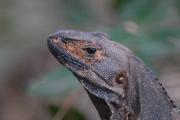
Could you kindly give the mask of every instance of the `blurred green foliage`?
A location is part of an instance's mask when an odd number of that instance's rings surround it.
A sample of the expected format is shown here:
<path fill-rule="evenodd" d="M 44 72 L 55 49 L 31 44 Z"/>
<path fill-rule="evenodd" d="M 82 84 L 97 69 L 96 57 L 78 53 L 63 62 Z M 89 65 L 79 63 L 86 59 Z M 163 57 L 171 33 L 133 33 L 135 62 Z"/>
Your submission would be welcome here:
<path fill-rule="evenodd" d="M 85 116 L 80 112 L 76 109 L 74 108 L 72 108 L 68 110 L 65 114 L 63 118 L 63 120 L 86 120 Z M 56 116 L 60 110 L 60 107 L 59 107 L 55 105 L 52 105 L 48 107 L 49 111 L 50 112 L 52 116 Z"/>
<path fill-rule="evenodd" d="M 40 77 L 38 81 L 32 83 L 28 89 L 27 92 L 30 92 L 28 93 L 35 96 L 48 97 L 59 96 L 59 97 L 61 100 L 67 97 L 68 93 L 75 89 L 79 85 L 77 80 L 76 79 L 72 74 L 70 71 L 63 67 L 64 68 L 58 68 L 52 71 L 41 78 Z"/>
<path fill-rule="evenodd" d="M 52 106 L 48 106 L 48 109 L 51 115 L 54 116 L 57 114 L 60 109 L 61 108 L 56 105 L 50 105 Z"/>
<path fill-rule="evenodd" d="M 70 109 L 66 114 L 63 119 L 64 120 L 86 120 L 85 116 L 81 113 L 79 112 L 75 109 Z"/>
<path fill-rule="evenodd" d="M 64 8 L 64 16 L 67 21 L 67 22 L 72 23 L 70 24 L 76 27 L 84 25 L 89 24 L 94 21 L 95 16 L 92 13 L 90 9 L 89 10 L 87 4 L 83 3 L 85 2 L 81 0 L 72 1 L 74 0 L 62 0 L 61 3 L 63 4 Z"/>
<path fill-rule="evenodd" d="M 148 64 L 154 68 L 153 64 L 160 60 L 164 61 L 168 60 L 169 62 L 174 61 L 171 63 L 179 64 L 180 44 L 180 0 L 106 0 L 100 0 L 98 1 L 94 0 L 90 1 L 86 0 L 54 0 L 47 3 L 41 2 L 27 2 L 20 1 L 15 4 L 8 1 L 0 1 L 1 10 L 0 19 L 0 32 L 1 52 L 2 54 L 0 62 L 0 66 L 9 66 L 9 61 L 13 63 L 16 61 L 11 58 L 19 58 L 16 56 L 32 53 L 29 55 L 37 53 L 32 52 L 34 49 L 47 50 L 45 38 L 50 33 L 58 29 L 68 28 L 75 29 L 79 29 L 87 31 L 103 31 L 109 33 L 112 39 L 127 46 Z M 31 82 L 27 90 L 27 93 L 34 96 L 39 96 L 47 100 L 51 100 L 52 98 L 56 98 L 60 101 L 64 100 L 71 92 L 79 86 L 78 82 L 69 70 L 61 66 L 57 66 L 55 69 L 42 76 L 38 77 L 35 82 Z M 86 118 L 80 113 L 76 109 L 72 108 L 65 114 L 64 120 L 85 120 Z M 61 110 L 59 106 L 54 106 L 49 108 L 52 114 L 55 115 L 60 110 Z M 13 12 L 13 15 L 9 14 Z M 43 38 L 39 36 L 45 36 Z M 11 53 L 8 56 L 7 53 Z"/>

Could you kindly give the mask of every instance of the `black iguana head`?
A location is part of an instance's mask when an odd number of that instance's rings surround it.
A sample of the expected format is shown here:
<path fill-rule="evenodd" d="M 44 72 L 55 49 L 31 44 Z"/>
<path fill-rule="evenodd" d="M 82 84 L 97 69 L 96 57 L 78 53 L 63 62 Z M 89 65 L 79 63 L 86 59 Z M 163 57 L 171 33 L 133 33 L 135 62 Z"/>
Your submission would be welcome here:
<path fill-rule="evenodd" d="M 128 56 L 127 52 L 131 53 L 128 49 L 115 43 L 111 41 L 110 37 L 104 33 L 92 32 L 81 32 L 69 30 L 65 30 L 63 31 L 59 31 L 54 33 L 49 36 L 48 41 L 48 45 L 50 50 L 57 60 L 73 72 L 80 82 L 88 91 L 96 96 L 104 99 L 111 102 L 118 102 L 119 98 L 124 98 L 125 94 L 125 90 L 127 82 L 126 80 L 128 75 Z"/>
<path fill-rule="evenodd" d="M 112 41 L 110 37 L 107 34 L 99 32 L 83 32 L 68 30 L 64 30 L 62 31 L 58 31 L 50 35 L 48 39 L 48 46 L 51 52 L 57 60 L 70 70 L 71 70 L 83 86 L 93 98 L 91 99 L 96 99 L 95 102 L 99 99 L 103 102 L 100 109 L 104 109 L 101 107 L 106 105 L 105 109 L 112 109 L 107 107 L 107 104 L 111 103 L 120 105 L 125 106 L 126 91 L 128 82 L 129 69 L 129 65 L 128 60 L 131 53 L 127 48 L 123 46 Z M 132 92 L 132 94 L 134 93 L 136 92 Z M 108 110 L 104 110 L 107 112 Z M 100 112 L 102 111 L 97 110 Z M 109 115 L 111 115 L 107 113 Z"/>
<path fill-rule="evenodd" d="M 130 50 L 122 45 L 112 41 L 109 36 L 103 33 L 97 32 L 84 32 L 69 30 L 61 30 L 63 31 L 58 31 L 50 35 L 48 39 L 48 46 L 51 52 L 59 62 L 69 69 L 77 78 L 88 93 L 91 99 L 95 105 L 100 115 L 103 120 L 114 120 L 125 119 L 136 120 L 139 115 L 139 119 L 153 119 L 166 118 L 171 116 L 172 103 L 170 102 L 168 97 L 156 79 L 156 77 L 151 70 L 146 67 L 143 62 L 134 56 Z"/>

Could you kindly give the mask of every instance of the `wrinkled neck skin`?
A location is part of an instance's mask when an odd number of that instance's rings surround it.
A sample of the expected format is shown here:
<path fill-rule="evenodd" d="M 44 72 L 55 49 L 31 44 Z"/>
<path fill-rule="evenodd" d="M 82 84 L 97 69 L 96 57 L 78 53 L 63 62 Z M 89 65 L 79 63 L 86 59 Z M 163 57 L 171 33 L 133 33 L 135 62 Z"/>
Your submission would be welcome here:
<path fill-rule="evenodd" d="M 172 120 L 172 111 L 174 107 L 168 96 L 165 92 L 163 88 L 160 84 L 156 76 L 140 59 L 136 57 L 133 58 L 129 60 L 130 62 L 131 74 L 132 78 L 135 82 L 137 85 L 137 96 L 139 105 L 139 109 L 138 118 L 141 120 Z"/>
<path fill-rule="evenodd" d="M 93 103 L 97 110 L 100 116 L 101 120 L 126 120 L 127 117 L 131 110 L 127 106 L 126 98 L 123 98 L 123 99 L 119 96 L 118 96 L 112 92 L 105 89 L 106 88 L 102 88 L 95 86 L 95 85 L 88 82 L 88 80 L 81 80 L 84 79 L 76 76 L 84 87 Z M 128 119 L 131 120 L 136 120 L 134 119 Z"/>
<path fill-rule="evenodd" d="M 87 92 L 89 96 L 96 108 L 100 116 L 101 120 L 126 120 L 125 113 L 126 111 L 124 107 L 123 107 L 119 104 L 117 104 L 106 101 L 105 100 L 94 95 L 87 91 Z"/>
<path fill-rule="evenodd" d="M 122 98 L 115 100 L 120 102 L 111 102 L 96 95 L 86 89 L 87 92 L 92 101 L 96 108 L 101 118 L 101 120 L 150 120 L 172 120 L 172 116 L 171 114 L 173 107 L 172 103 L 170 102 L 168 97 L 164 92 L 162 88 L 158 82 L 156 76 L 146 67 L 142 61 L 135 57 L 131 57 L 129 61 L 129 72 L 128 85 L 126 93 L 126 97 L 122 99 Z M 97 88 L 96 90 L 93 92 L 96 92 Z"/>

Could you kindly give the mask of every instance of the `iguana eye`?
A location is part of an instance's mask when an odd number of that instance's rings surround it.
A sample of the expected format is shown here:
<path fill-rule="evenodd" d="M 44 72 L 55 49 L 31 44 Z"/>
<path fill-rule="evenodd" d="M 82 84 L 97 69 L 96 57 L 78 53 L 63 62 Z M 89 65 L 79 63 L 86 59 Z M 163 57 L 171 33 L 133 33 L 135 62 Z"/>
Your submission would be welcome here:
<path fill-rule="evenodd" d="M 89 47 L 85 47 L 87 48 L 82 48 L 82 50 L 89 54 L 90 55 L 91 55 L 95 54 L 97 50 L 95 49 L 97 48 Z"/>

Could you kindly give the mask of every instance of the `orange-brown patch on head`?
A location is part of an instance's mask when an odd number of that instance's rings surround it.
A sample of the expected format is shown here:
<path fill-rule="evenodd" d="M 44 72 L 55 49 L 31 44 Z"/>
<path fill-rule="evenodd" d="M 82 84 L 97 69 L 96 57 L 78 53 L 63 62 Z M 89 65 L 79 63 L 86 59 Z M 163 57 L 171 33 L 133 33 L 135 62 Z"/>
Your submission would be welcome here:
<path fill-rule="evenodd" d="M 100 46 L 95 43 L 96 42 L 83 41 L 79 40 L 79 41 L 70 42 L 66 44 L 63 43 L 58 40 L 54 39 L 53 41 L 60 47 L 64 49 L 70 54 L 74 57 L 82 61 L 87 64 L 91 64 L 96 61 L 100 61 L 100 60 L 104 59 L 105 55 L 105 53 Z M 87 46 L 94 46 L 97 50 L 93 57 L 91 58 L 86 57 L 86 56 L 82 49 L 86 47 Z M 58 41 L 60 42 L 57 42 Z"/>
<path fill-rule="evenodd" d="M 100 60 L 104 59 L 105 55 L 104 57 L 105 53 L 104 51 L 97 51 L 95 58 L 98 60 Z"/>

